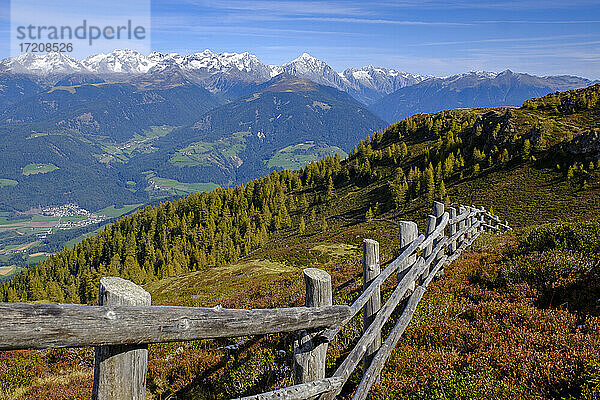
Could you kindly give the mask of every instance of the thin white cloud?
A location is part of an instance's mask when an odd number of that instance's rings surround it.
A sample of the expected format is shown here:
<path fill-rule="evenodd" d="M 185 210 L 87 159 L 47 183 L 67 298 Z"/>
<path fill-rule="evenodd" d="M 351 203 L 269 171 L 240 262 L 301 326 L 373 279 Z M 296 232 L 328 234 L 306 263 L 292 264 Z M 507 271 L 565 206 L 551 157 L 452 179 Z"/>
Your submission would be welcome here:
<path fill-rule="evenodd" d="M 438 46 L 459 45 L 483 43 L 500 43 L 523 42 L 548 41 L 552 41 L 564 39 L 587 37 L 591 37 L 593 35 L 585 34 L 574 34 L 570 35 L 545 36 L 537 37 L 529 37 L 507 38 L 495 38 L 474 40 L 456 41 L 427 42 L 423 43 L 410 44 L 407 46 Z"/>
<path fill-rule="evenodd" d="M 544 9 L 575 9 L 598 5 L 597 0 L 532 0 L 490 1 L 456 0 L 452 1 L 442 0 L 394 0 L 390 1 L 378 1 L 371 3 L 372 6 L 381 7 L 389 7 L 411 9 L 477 9 L 506 10 L 510 11 L 521 10 Z"/>
<path fill-rule="evenodd" d="M 214 25 L 214 21 L 209 18 L 204 19 L 202 23 L 197 19 L 194 18 L 183 20 L 177 17 L 170 18 L 158 18 L 152 21 L 152 31 L 156 33 L 163 33 L 176 32 L 213 34 L 217 33 L 228 34 L 235 36 L 244 35 L 266 36 L 275 37 L 283 35 L 297 35 L 297 34 L 317 36 L 324 35 L 333 36 L 356 37 L 364 37 L 376 35 L 378 33 L 366 33 L 362 32 L 309 29 L 272 28 L 256 26 L 242 26 L 234 24 L 226 24 Z"/>
<path fill-rule="evenodd" d="M 357 16 L 374 13 L 372 6 L 368 3 L 345 1 L 328 1 L 328 2 L 309 0 L 293 1 L 276 1 L 254 0 L 250 1 L 244 0 L 213 1 L 207 0 L 188 0 L 189 3 L 211 9 L 219 10 L 240 11 L 258 13 L 267 13 L 273 15 L 326 15 Z"/>
<path fill-rule="evenodd" d="M 425 21 L 403 20 L 376 19 L 356 18 L 328 17 L 299 17 L 293 19 L 300 20 L 330 22 L 351 23 L 366 24 L 389 25 L 399 25 L 422 26 L 471 26 L 471 23 L 453 22 L 441 22 Z"/>
<path fill-rule="evenodd" d="M 551 25 L 577 24 L 595 24 L 600 23 L 600 20 L 538 20 L 482 20 L 478 21 L 474 21 L 475 24 L 528 24 Z"/>

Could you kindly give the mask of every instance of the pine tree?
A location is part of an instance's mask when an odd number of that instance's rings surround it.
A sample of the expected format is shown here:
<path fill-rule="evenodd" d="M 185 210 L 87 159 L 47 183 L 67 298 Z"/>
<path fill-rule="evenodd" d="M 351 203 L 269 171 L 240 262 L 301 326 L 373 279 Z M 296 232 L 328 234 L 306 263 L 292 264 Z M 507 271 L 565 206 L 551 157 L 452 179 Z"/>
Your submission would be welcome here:
<path fill-rule="evenodd" d="M 444 177 L 448 178 L 449 177 L 453 174 L 455 167 L 455 158 L 453 153 L 451 153 L 446 159 L 444 163 L 443 173 Z"/>
<path fill-rule="evenodd" d="M 309 206 L 305 193 L 302 193 L 300 197 L 300 209 L 303 210 L 307 210 Z"/>
<path fill-rule="evenodd" d="M 479 149 L 475 148 L 474 147 L 473 154 L 474 163 L 480 163 L 486 158 L 485 153 L 481 152 Z"/>
<path fill-rule="evenodd" d="M 388 160 L 392 160 L 394 159 L 394 155 L 392 151 L 392 147 L 394 146 L 388 146 L 386 149 L 386 159 Z M 395 165 L 395 161 L 393 161 L 394 163 Z"/>
<path fill-rule="evenodd" d="M 312 208 L 311 209 L 309 221 L 311 222 L 315 222 L 316 220 L 316 212 L 314 207 Z"/>
<path fill-rule="evenodd" d="M 365 215 L 365 218 L 366 222 L 372 222 L 372 221 L 374 217 L 373 212 L 370 206 Z"/>
<path fill-rule="evenodd" d="M 429 202 L 433 201 L 435 192 L 435 183 L 433 169 L 431 166 L 425 170 L 425 177 L 424 181 L 425 187 L 424 187 L 426 199 Z"/>
<path fill-rule="evenodd" d="M 327 231 L 328 227 L 328 225 L 327 220 L 324 215 L 321 219 L 321 229 L 323 232 Z"/>
<path fill-rule="evenodd" d="M 393 202 L 396 209 L 398 209 L 404 205 L 408 200 L 408 189 L 409 189 L 407 181 L 403 171 L 401 168 L 398 168 L 395 174 L 394 178 L 390 184 L 391 197 Z"/>
<path fill-rule="evenodd" d="M 299 227 L 298 229 L 300 234 L 304 234 L 306 229 L 306 224 L 303 216 L 300 217 Z"/>
<path fill-rule="evenodd" d="M 334 197 L 335 196 L 334 189 L 333 179 L 331 175 L 330 174 L 328 181 L 326 196 L 326 200 L 327 202 L 331 201 Z"/>
<path fill-rule="evenodd" d="M 401 158 L 405 158 L 408 154 L 408 151 L 407 146 L 405 142 L 402 142 L 400 146 L 400 154 Z"/>
<path fill-rule="evenodd" d="M 507 149 L 505 148 L 502 153 L 501 158 L 501 163 L 505 164 L 509 162 L 510 159 L 509 154 Z"/>
<path fill-rule="evenodd" d="M 531 143 L 529 139 L 525 139 L 523 143 L 522 154 L 524 159 L 528 158 L 530 154 L 531 150 Z"/>
<path fill-rule="evenodd" d="M 442 165 L 441 163 L 437 163 L 435 170 L 435 184 L 438 185 L 439 185 L 444 176 L 443 170 L 442 169 Z"/>
<path fill-rule="evenodd" d="M 477 125 L 475 129 L 475 136 L 477 137 L 482 135 L 483 131 L 482 125 Z"/>
<path fill-rule="evenodd" d="M 573 183 L 575 172 L 576 168 L 574 166 L 570 166 L 567 173 L 567 181 L 571 183 Z"/>
<path fill-rule="evenodd" d="M 447 195 L 447 193 L 444 181 L 442 180 L 439 186 L 438 191 L 438 198 L 440 201 L 444 201 L 446 199 Z"/>

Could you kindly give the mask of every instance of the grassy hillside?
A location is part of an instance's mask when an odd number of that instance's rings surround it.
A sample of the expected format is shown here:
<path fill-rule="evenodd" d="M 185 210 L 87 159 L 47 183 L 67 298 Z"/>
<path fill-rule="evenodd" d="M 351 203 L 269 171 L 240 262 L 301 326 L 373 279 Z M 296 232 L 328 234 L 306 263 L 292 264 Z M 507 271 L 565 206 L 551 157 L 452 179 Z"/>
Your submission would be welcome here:
<path fill-rule="evenodd" d="M 411 219 L 422 225 L 433 199 L 487 206 L 517 228 L 515 235 L 481 237 L 473 251 L 447 269 L 445 279 L 433 284 L 373 393 L 373 398 L 576 398 L 599 390 L 597 299 L 600 295 L 595 277 L 600 261 L 596 223 L 577 224 L 597 217 L 600 209 L 599 154 L 592 139 L 600 120 L 597 99 L 600 86 L 527 101 L 523 108 L 457 110 L 411 117 L 359 143 L 346 161 L 333 157 L 311 164 L 301 171 L 275 173 L 241 187 L 191 195 L 186 199 L 147 208 L 124 218 L 97 235 L 27 271 L 0 287 L 2 300 L 94 302 L 100 275 L 120 275 L 144 285 L 152 293 L 155 304 L 238 307 L 267 307 L 303 304 L 302 269 L 313 265 L 333 274 L 334 303 L 349 304 L 361 291 L 359 245 L 363 237 L 380 240 L 382 264 L 391 261 L 398 249 L 397 226 L 387 220 Z M 163 398 L 175 392 L 178 398 L 226 398 L 262 391 L 291 384 L 291 336 L 167 344 L 151 346 L 148 380 L 150 392 Z M 67 350 L 63 351 L 3 353 L 2 372 L 5 392 L 24 391 L 22 398 L 85 398 L 91 389 L 91 350 Z M 332 344 L 328 368 L 333 371 L 360 331 L 359 320 L 347 327 Z M 552 221 L 555 225 L 533 226 Z"/>

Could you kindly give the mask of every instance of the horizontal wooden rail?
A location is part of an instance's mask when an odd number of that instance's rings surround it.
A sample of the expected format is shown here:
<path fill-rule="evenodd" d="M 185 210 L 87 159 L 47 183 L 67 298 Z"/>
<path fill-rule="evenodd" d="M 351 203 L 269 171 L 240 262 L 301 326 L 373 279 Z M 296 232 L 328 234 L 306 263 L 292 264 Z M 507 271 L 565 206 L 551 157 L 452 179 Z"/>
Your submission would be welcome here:
<path fill-rule="evenodd" d="M 499 217 L 487 211 L 485 211 L 484 214 L 489 218 L 495 222 L 498 227 L 508 230 L 512 230 L 512 227 L 509 226 L 507 221 L 504 222 L 506 223 L 502 223 Z"/>
<path fill-rule="evenodd" d="M 486 223 L 481 223 L 481 226 L 491 229 L 495 231 L 500 231 L 502 228 L 498 226 L 491 225 Z"/>
<path fill-rule="evenodd" d="M 431 254 L 429 256 L 425 261 L 424 269 L 429 267 L 432 263 L 438 256 L 438 255 L 443 249 L 447 243 L 448 242 L 447 238 L 443 238 L 436 246 L 433 250 Z"/>
<path fill-rule="evenodd" d="M 235 309 L 156 306 L 93 306 L 11 303 L 0 303 L 0 350 L 57 348 L 128 344 L 136 344 L 205 339 L 289 332 L 305 329 L 321 328 L 337 324 L 351 314 L 350 306 L 339 305 L 318 307 L 304 307 L 244 310 Z"/>
<path fill-rule="evenodd" d="M 471 227 L 469 226 L 464 226 L 463 228 L 459 230 L 454 234 L 450 237 L 448 238 L 448 242 L 452 242 L 456 241 L 459 237 L 463 236 L 466 232 L 471 230 Z"/>
<path fill-rule="evenodd" d="M 331 377 L 300 384 L 277 390 L 256 395 L 240 398 L 235 400 L 270 400 L 274 399 L 297 400 L 302 400 L 314 398 L 316 396 L 341 388 L 344 382 L 342 378 L 336 377 Z"/>
<path fill-rule="evenodd" d="M 439 271 L 443 268 L 448 258 L 448 256 L 443 256 L 442 258 L 437 261 L 434 267 L 425 281 L 424 280 L 423 286 L 427 287 L 436 276 Z"/>
<path fill-rule="evenodd" d="M 460 214 L 455 217 L 456 218 L 450 219 L 449 223 L 452 224 L 458 223 L 463 221 L 469 217 L 475 215 L 475 212 L 472 211 L 468 209 L 467 210 Z"/>
<path fill-rule="evenodd" d="M 443 232 L 448 223 L 449 219 L 449 215 L 446 211 L 443 215 L 440 223 L 431 234 L 427 236 L 423 242 L 419 245 L 418 250 L 423 250 L 428 246 L 433 243 L 433 241 L 443 234 Z"/>

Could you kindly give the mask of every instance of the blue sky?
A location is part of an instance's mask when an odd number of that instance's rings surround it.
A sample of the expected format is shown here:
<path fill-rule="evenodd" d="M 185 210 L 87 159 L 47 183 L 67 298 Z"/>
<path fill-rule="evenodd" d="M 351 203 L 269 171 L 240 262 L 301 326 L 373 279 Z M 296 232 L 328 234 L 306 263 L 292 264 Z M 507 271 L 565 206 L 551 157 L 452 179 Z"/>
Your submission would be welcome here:
<path fill-rule="evenodd" d="M 587 0 L 455 1 L 422 0 L 309 1 L 232 0 L 224 1 L 196 0 L 178 1 L 152 0 L 152 49 L 157 51 L 188 53 L 210 49 L 217 52 L 231 51 L 236 52 L 249 51 L 268 64 L 282 64 L 305 52 L 323 60 L 339 71 L 348 67 L 372 64 L 422 74 L 447 75 L 473 70 L 499 71 L 506 69 L 540 75 L 557 74 L 573 74 L 600 80 L 600 2 Z M 0 57 L 9 56 L 9 0 L 2 0 L 4 6 L 0 15 L 0 33 L 3 37 Z"/>

